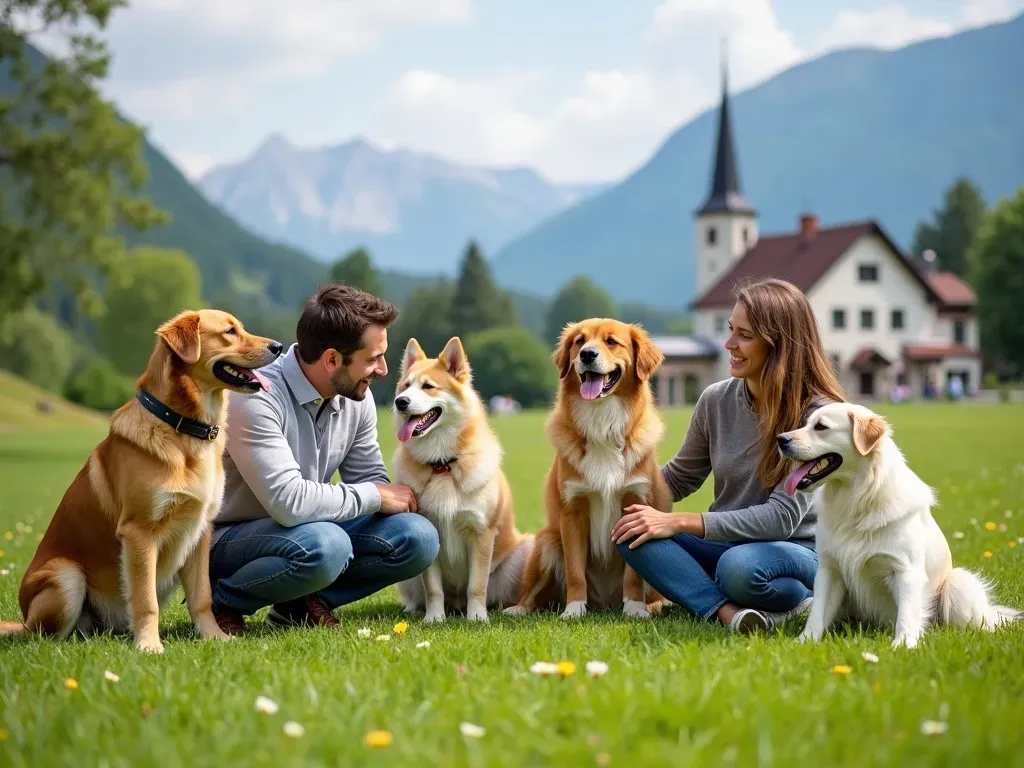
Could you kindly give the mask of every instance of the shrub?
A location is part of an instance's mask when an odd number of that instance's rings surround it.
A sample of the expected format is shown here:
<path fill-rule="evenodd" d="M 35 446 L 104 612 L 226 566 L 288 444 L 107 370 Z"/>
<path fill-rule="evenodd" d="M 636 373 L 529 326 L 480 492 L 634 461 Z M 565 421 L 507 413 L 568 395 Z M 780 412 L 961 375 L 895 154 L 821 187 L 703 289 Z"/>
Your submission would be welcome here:
<path fill-rule="evenodd" d="M 120 373 L 107 358 L 96 357 L 69 378 L 65 388 L 64 394 L 67 399 L 86 407 L 103 411 L 113 411 L 134 397 L 136 390 L 134 380 Z"/>
<path fill-rule="evenodd" d="M 0 331 L 0 366 L 43 389 L 55 392 L 61 391 L 72 364 L 73 343 L 69 335 L 52 316 L 30 306 L 7 319 Z"/>
<path fill-rule="evenodd" d="M 476 333 L 464 340 L 464 345 L 473 373 L 475 387 L 485 401 L 495 395 L 506 395 L 515 399 L 525 407 L 540 406 L 548 403 L 557 385 L 557 375 L 552 363 L 550 353 L 543 343 L 530 331 L 520 326 L 504 326 Z"/>

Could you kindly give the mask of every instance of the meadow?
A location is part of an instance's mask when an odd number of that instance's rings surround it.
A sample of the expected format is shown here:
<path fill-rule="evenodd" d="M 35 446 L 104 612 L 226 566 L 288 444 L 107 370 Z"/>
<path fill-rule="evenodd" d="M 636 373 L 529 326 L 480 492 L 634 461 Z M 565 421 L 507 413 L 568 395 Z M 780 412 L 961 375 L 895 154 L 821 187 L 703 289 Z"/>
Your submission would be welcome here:
<path fill-rule="evenodd" d="M 493 613 L 489 626 L 471 625 L 457 618 L 430 629 L 402 614 L 393 588 L 338 612 L 342 628 L 275 632 L 264 627 L 264 611 L 249 619 L 250 635 L 227 644 L 199 643 L 177 594 L 160 621 L 167 651 L 162 657 L 140 656 L 122 636 L 59 643 L 40 639 L 0 642 L 0 765 L 99 765 L 579 765 L 767 766 L 788 765 L 1024 765 L 1024 622 L 992 635 L 953 629 L 932 630 L 916 651 L 893 651 L 885 634 L 846 627 L 812 648 L 795 643 L 803 619 L 790 622 L 775 636 L 740 637 L 695 621 L 676 608 L 648 622 L 629 621 L 616 614 L 593 614 L 569 624 L 549 614 L 515 619 Z M 1024 406 L 907 404 L 881 407 L 911 464 L 938 492 L 942 504 L 936 512 L 958 564 L 977 569 L 994 580 L 1000 600 L 1024 608 Z M 0 428 L 0 620 L 16 619 L 18 583 L 56 504 L 105 426 L 79 413 L 26 414 Z M 552 454 L 543 434 L 543 413 L 496 418 L 522 529 L 534 529 L 542 519 L 541 483 Z M 685 434 L 689 411 L 666 410 L 668 429 L 661 459 L 669 458 Z M 710 481 L 699 494 L 676 505 L 677 510 L 704 511 L 710 499 Z M 381 441 L 389 464 L 394 442 L 388 414 L 381 413 Z M 536 661 L 565 662 L 559 675 L 539 676 L 530 669 Z M 585 666 L 593 660 L 608 664 L 605 675 L 591 676 Z"/>

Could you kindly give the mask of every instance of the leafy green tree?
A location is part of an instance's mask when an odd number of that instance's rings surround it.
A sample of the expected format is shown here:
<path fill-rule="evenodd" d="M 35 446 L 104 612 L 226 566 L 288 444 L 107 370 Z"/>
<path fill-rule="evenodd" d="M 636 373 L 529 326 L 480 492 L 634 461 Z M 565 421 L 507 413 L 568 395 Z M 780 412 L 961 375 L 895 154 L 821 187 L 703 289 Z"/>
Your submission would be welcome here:
<path fill-rule="evenodd" d="M 507 395 L 517 400 L 525 407 L 543 406 L 549 403 L 557 385 L 557 373 L 552 364 L 550 350 L 532 333 L 520 325 L 494 328 L 472 335 L 464 340 L 464 346 L 473 374 L 474 386 L 485 401 L 495 395 Z"/>
<path fill-rule="evenodd" d="M 344 283 L 361 289 L 375 296 L 382 296 L 382 285 L 379 273 L 374 266 L 369 252 L 364 248 L 356 248 L 332 264 L 331 273 L 332 282 Z"/>
<path fill-rule="evenodd" d="M 142 130 L 119 119 L 113 105 L 100 97 L 95 85 L 107 75 L 109 59 L 104 42 L 86 28 L 105 29 L 113 10 L 125 4 L 124 0 L 18 0 L 0 5 L 0 318 L 20 308 L 52 282 L 64 281 L 86 309 L 94 310 L 100 306 L 95 277 L 111 275 L 123 258 L 125 246 L 114 230 L 121 225 L 142 230 L 167 219 L 148 200 L 134 194 L 145 181 L 148 173 L 141 154 Z M 32 35 L 56 35 L 71 27 L 75 31 L 66 37 L 68 53 L 63 59 L 48 59 L 30 44 Z"/>
<path fill-rule="evenodd" d="M 976 240 L 970 252 L 971 282 L 978 296 L 977 317 L 980 327 L 982 347 L 1002 367 L 1017 371 L 1024 370 L 1024 262 L 1024 185 L 1013 196 L 1002 200 L 984 218 Z"/>
<path fill-rule="evenodd" d="M 393 398 L 405 347 L 409 339 L 415 337 L 427 355 L 437 356 L 453 334 L 449 320 L 449 311 L 455 288 L 449 280 L 440 279 L 434 282 L 421 285 L 413 289 L 401 306 L 398 318 L 388 332 L 388 350 L 386 357 L 389 370 L 388 375 L 377 381 L 372 387 L 375 401 L 379 403 L 389 403 Z"/>
<path fill-rule="evenodd" d="M 614 317 L 616 312 L 615 304 L 607 292 L 597 285 L 587 276 L 577 275 L 563 285 L 549 306 L 546 324 L 546 339 L 553 344 L 559 337 L 565 325 L 594 317 Z"/>
<path fill-rule="evenodd" d="M 946 190 L 942 208 L 933 212 L 933 222 L 919 222 L 915 231 L 913 252 L 918 260 L 923 252 L 930 249 L 936 253 L 939 266 L 944 270 L 964 277 L 969 273 L 968 252 L 976 236 L 985 212 L 985 204 L 979 190 L 969 179 L 960 177 Z"/>
<path fill-rule="evenodd" d="M 119 282 L 113 285 L 106 295 L 106 312 L 100 324 L 99 335 L 102 351 L 121 372 L 136 377 L 145 367 L 156 342 L 155 331 L 158 326 L 181 311 L 202 308 L 200 278 L 198 268 L 183 251 L 141 247 L 130 252 Z"/>
<path fill-rule="evenodd" d="M 450 304 L 448 318 L 453 334 L 462 337 L 491 328 L 516 324 L 517 320 L 512 298 L 498 287 L 493 279 L 490 268 L 475 242 L 470 242 L 461 263 L 453 297 Z"/>
<path fill-rule="evenodd" d="M 0 333 L 0 366 L 38 386 L 49 391 L 61 392 L 72 362 L 73 345 L 70 337 L 52 316 L 41 312 L 32 305 L 15 314 L 8 316 Z"/>
<path fill-rule="evenodd" d="M 66 399 L 92 409 L 107 411 L 113 411 L 132 399 L 136 393 L 134 379 L 119 372 L 105 357 L 95 357 L 83 367 L 68 378 L 64 388 L 64 395 Z"/>

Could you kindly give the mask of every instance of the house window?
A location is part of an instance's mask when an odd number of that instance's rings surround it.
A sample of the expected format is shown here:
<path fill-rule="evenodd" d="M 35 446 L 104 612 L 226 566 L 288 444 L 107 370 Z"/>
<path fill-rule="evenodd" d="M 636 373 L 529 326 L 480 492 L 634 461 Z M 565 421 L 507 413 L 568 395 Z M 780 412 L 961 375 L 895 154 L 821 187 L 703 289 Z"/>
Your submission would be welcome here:
<path fill-rule="evenodd" d="M 962 345 L 966 344 L 966 323 L 962 320 L 956 320 L 953 324 L 953 339 L 955 344 Z"/>
<path fill-rule="evenodd" d="M 748 228 L 744 226 L 742 233 L 743 244 L 747 246 L 749 238 Z"/>
<path fill-rule="evenodd" d="M 904 313 L 902 309 L 894 309 L 891 313 L 891 330 L 904 330 Z"/>
<path fill-rule="evenodd" d="M 845 329 L 846 325 L 845 314 L 845 309 L 834 309 L 832 313 L 832 323 L 833 329 L 838 330 Z"/>
<path fill-rule="evenodd" d="M 865 371 L 860 374 L 859 388 L 861 396 L 870 397 L 874 397 L 875 393 L 875 373 L 872 371 Z"/>
<path fill-rule="evenodd" d="M 717 238 L 717 232 L 715 227 L 708 227 L 706 235 L 706 241 L 708 245 L 715 245 Z"/>
<path fill-rule="evenodd" d="M 874 312 L 870 309 L 862 309 L 860 315 L 860 326 L 862 330 L 874 330 Z"/>
<path fill-rule="evenodd" d="M 723 315 L 715 315 L 715 333 L 720 334 L 725 333 L 726 331 L 727 318 Z"/>
<path fill-rule="evenodd" d="M 871 264 L 861 264 L 858 268 L 859 282 L 878 282 L 878 269 L 877 265 Z"/>

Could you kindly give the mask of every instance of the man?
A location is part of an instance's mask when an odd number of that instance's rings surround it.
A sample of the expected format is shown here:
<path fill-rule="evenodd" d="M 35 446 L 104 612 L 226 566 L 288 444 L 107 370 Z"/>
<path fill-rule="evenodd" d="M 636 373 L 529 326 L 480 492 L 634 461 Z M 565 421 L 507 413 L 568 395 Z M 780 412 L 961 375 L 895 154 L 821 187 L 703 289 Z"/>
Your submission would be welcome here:
<path fill-rule="evenodd" d="M 369 384 L 376 376 L 386 375 L 387 329 L 399 314 L 392 304 L 352 287 L 335 283 L 319 290 L 306 304 L 298 322 L 295 342 L 285 355 L 259 372 L 270 382 L 270 390 L 244 397 L 230 397 L 225 458 L 226 481 L 223 505 L 216 519 L 210 563 L 214 615 L 224 632 L 237 635 L 245 632 L 244 617 L 270 604 L 267 622 L 276 627 L 303 625 L 338 626 L 332 610 L 419 574 L 434 560 L 439 548 L 438 532 L 417 511 L 417 501 L 410 487 L 390 482 L 377 440 L 377 415 Z M 342 482 L 329 482 L 337 469 Z"/>

